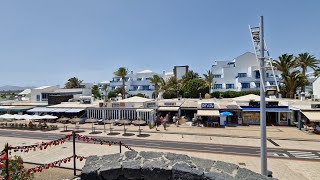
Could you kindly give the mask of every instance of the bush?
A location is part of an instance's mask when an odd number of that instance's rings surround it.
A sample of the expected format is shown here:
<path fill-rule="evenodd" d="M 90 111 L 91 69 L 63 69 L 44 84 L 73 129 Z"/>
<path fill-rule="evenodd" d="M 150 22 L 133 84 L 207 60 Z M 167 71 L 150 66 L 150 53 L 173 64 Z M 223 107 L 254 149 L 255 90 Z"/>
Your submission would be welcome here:
<path fill-rule="evenodd" d="M 23 161 L 21 157 L 19 156 L 14 156 L 13 158 L 9 158 L 9 174 L 11 174 L 10 179 L 13 180 L 21 180 L 21 179 L 25 180 L 29 180 L 34 179 L 34 177 L 32 173 L 30 173 L 28 174 L 26 169 L 25 169 L 23 165 Z M 0 167 L 1 172 L 0 177 L 0 179 L 4 179 L 6 176 L 5 167 L 6 169 L 5 162 L 0 162 L 3 163 Z"/>
<path fill-rule="evenodd" d="M 220 97 L 227 98 L 233 98 L 246 95 L 251 94 L 260 95 L 260 92 L 258 91 L 238 91 L 240 92 L 236 91 L 229 91 L 221 92 L 217 91 L 212 93 L 211 92 L 211 97 L 220 98 Z"/>

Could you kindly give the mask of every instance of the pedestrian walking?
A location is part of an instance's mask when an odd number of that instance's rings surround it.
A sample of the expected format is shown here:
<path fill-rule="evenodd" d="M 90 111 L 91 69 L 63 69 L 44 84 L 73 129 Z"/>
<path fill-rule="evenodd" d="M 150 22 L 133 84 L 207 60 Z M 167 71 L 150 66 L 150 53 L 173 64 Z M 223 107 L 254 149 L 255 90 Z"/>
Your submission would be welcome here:
<path fill-rule="evenodd" d="M 177 116 L 173 116 L 173 121 L 175 124 L 177 128 L 179 124 L 179 122 Z"/>

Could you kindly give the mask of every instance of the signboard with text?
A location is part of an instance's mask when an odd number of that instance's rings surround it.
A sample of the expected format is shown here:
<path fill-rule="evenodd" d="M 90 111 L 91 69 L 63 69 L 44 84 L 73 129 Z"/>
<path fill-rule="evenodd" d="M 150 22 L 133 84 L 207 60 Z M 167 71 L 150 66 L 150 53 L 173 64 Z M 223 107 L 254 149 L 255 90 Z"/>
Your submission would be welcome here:
<path fill-rule="evenodd" d="M 164 106 L 176 106 L 176 103 L 174 102 L 164 102 Z"/>
<path fill-rule="evenodd" d="M 214 103 L 201 103 L 201 109 L 214 109 Z"/>

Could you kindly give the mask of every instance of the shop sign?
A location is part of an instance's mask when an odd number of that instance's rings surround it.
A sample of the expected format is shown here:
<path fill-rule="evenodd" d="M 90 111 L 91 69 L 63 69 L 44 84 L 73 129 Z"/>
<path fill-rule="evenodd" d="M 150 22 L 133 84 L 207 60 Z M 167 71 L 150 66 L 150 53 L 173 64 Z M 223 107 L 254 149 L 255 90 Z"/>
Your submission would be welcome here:
<path fill-rule="evenodd" d="M 149 108 L 156 107 L 156 103 L 154 102 L 148 102 L 147 104 L 146 102 L 146 107 Z"/>
<path fill-rule="evenodd" d="M 201 103 L 201 109 L 214 109 L 214 103 Z"/>
<path fill-rule="evenodd" d="M 164 102 L 164 106 L 175 106 L 177 104 L 174 102 Z"/>

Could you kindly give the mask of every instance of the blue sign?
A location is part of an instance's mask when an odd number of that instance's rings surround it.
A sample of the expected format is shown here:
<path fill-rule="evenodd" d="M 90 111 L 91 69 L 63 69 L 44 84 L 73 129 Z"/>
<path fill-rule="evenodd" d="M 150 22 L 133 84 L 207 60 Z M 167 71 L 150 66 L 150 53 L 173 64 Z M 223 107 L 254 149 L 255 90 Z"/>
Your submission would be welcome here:
<path fill-rule="evenodd" d="M 177 104 L 174 102 L 164 102 L 164 105 L 167 106 L 175 106 Z"/>
<path fill-rule="evenodd" d="M 201 109 L 214 109 L 214 103 L 202 103 L 201 105 Z"/>

